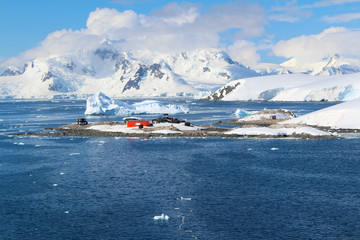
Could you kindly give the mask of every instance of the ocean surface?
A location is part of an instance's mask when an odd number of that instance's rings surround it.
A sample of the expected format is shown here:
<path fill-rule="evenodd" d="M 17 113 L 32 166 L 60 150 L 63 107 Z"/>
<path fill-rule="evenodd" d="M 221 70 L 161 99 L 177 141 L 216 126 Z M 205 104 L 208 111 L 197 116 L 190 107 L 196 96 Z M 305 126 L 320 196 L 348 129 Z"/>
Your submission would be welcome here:
<path fill-rule="evenodd" d="M 48 131 L 44 129 L 75 122 L 77 118 L 84 117 L 85 101 L 60 100 L 56 101 L 28 101 L 0 100 L 0 239 L 360 239 L 360 138 L 316 140 L 296 139 L 238 139 L 204 138 L 116 138 L 72 137 L 27 137 L 9 136 L 7 133 Z M 268 108 L 286 108 L 300 115 L 329 106 L 334 103 L 211 102 L 202 102 L 179 100 L 164 100 L 165 103 L 185 104 L 190 108 L 190 113 L 174 115 L 195 124 L 210 124 L 219 120 L 223 121 L 235 118 L 233 114 L 237 108 L 253 111 Z M 90 117 L 89 122 L 104 120 L 120 121 L 123 117 Z M 169 220 L 153 220 L 163 213 L 168 216 Z M 151 119 L 159 115 L 143 115 L 143 119 Z M 138 102 L 132 99 L 129 103 Z"/>

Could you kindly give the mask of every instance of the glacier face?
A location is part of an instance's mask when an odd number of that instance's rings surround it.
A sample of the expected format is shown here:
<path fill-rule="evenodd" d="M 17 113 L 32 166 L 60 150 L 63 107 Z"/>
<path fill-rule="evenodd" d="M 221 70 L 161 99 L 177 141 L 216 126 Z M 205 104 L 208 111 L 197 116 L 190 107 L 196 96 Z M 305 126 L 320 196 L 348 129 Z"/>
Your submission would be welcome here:
<path fill-rule="evenodd" d="M 259 75 L 254 71 L 233 61 L 226 53 L 219 50 L 201 50 L 176 54 L 159 54 L 149 53 L 141 56 L 128 52 L 122 52 L 109 46 L 105 46 L 96 49 L 79 51 L 59 56 L 53 56 L 43 59 L 36 59 L 24 65 L 23 72 L 13 67 L 6 70 L 0 78 L 0 97 L 21 98 L 37 98 L 72 97 L 84 98 L 91 94 L 101 91 L 112 97 L 193 97 L 199 95 L 203 91 L 208 91 L 221 86 L 229 81 L 239 78 Z"/>

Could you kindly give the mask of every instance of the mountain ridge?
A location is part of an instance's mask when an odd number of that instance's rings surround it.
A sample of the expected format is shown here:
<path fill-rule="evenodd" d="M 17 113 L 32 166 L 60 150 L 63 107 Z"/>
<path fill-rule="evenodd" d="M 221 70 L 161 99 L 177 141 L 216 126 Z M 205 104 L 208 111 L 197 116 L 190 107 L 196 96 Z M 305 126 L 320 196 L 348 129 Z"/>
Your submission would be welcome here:
<path fill-rule="evenodd" d="M 0 96 L 17 98 L 40 97 L 50 98 L 62 95 L 66 96 L 70 95 L 82 97 L 101 91 L 112 97 L 194 97 L 202 91 L 208 91 L 221 86 L 229 81 L 242 77 L 258 76 L 256 72 L 234 61 L 224 52 L 220 50 L 202 50 L 177 54 L 158 55 L 153 57 L 153 61 L 143 61 L 134 57 L 132 53 L 119 51 L 108 47 L 99 47 L 99 48 L 57 56 L 52 56 L 42 59 L 36 59 L 25 64 L 22 70 L 12 67 L 6 70 L 0 78 Z M 31 94 L 30 88 L 25 92 L 25 85 L 36 84 L 39 89 Z"/>

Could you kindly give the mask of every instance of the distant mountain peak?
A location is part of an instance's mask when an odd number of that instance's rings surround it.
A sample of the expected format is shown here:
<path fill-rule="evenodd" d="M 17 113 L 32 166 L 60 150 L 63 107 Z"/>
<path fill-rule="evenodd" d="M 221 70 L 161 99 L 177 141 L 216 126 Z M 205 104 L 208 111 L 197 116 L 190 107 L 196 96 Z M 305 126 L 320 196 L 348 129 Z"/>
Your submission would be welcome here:
<path fill-rule="evenodd" d="M 336 54 L 330 58 L 326 63 L 325 61 L 325 66 L 318 72 L 312 75 L 339 75 L 355 73 L 360 72 L 360 67 L 350 63 L 351 60 L 346 60 L 342 58 L 343 57 L 338 54 Z"/>

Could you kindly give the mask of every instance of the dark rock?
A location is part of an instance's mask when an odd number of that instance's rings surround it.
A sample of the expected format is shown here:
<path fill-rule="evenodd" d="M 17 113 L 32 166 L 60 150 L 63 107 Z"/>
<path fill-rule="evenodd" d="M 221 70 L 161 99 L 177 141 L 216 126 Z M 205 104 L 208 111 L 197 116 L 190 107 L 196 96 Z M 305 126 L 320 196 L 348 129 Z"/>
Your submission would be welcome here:
<path fill-rule="evenodd" d="M 132 88 L 136 89 L 136 90 L 140 89 L 140 85 L 139 85 L 142 78 L 142 77 L 146 75 L 147 71 L 147 67 L 144 65 L 139 64 L 139 68 L 137 72 L 135 73 L 134 77 L 129 79 L 129 80 L 124 87 L 122 92 L 124 92 Z"/>

